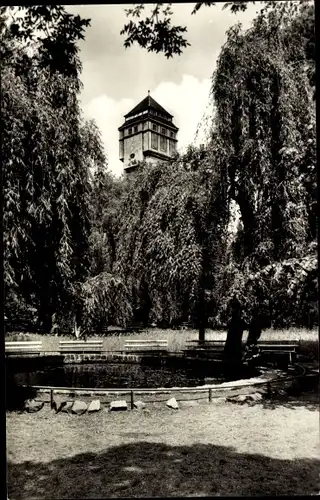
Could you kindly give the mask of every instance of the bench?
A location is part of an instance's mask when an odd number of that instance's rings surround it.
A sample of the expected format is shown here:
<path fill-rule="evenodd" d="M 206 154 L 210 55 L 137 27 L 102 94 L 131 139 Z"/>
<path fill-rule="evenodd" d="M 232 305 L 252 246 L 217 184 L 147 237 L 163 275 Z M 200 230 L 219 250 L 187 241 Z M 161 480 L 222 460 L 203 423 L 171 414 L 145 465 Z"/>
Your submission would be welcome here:
<path fill-rule="evenodd" d="M 224 355 L 224 349 L 216 349 L 218 348 L 210 349 L 212 348 L 205 349 L 193 348 L 195 349 L 189 348 L 187 349 L 182 350 L 183 354 L 187 357 L 199 358 L 208 359 L 219 359 L 223 357 Z"/>
<path fill-rule="evenodd" d="M 40 355 L 42 351 L 42 341 L 14 341 L 8 342 L 10 341 L 6 342 L 5 343 L 5 354 L 8 355 L 15 354 L 13 355 L 30 354 L 36 354 Z"/>
<path fill-rule="evenodd" d="M 166 340 L 127 340 L 123 348 L 127 351 L 135 350 L 137 352 L 143 352 L 148 350 L 157 351 L 162 351 L 167 350 L 168 346 L 168 341 Z"/>
<path fill-rule="evenodd" d="M 71 341 L 59 341 L 59 349 L 60 353 L 101 353 L 103 350 L 103 340 L 80 341 L 82 340 L 73 340 Z"/>
<path fill-rule="evenodd" d="M 202 341 L 196 340 L 189 340 L 191 341 L 186 341 L 187 347 L 190 349 L 196 349 L 194 348 L 201 349 L 215 349 L 219 350 L 225 346 L 225 341 L 223 340 Z"/>
<path fill-rule="evenodd" d="M 202 341 L 196 340 L 190 340 L 186 341 L 187 349 L 182 350 L 187 356 L 190 355 L 193 357 L 210 358 L 215 358 L 220 357 L 224 354 L 225 341 L 223 340 Z"/>
<path fill-rule="evenodd" d="M 280 343 L 268 341 L 260 341 L 257 345 L 260 350 L 261 348 L 262 354 L 285 354 L 289 355 L 289 360 L 291 364 L 294 355 L 294 358 L 298 352 L 296 352 L 299 342 L 290 342 L 286 341 Z"/>

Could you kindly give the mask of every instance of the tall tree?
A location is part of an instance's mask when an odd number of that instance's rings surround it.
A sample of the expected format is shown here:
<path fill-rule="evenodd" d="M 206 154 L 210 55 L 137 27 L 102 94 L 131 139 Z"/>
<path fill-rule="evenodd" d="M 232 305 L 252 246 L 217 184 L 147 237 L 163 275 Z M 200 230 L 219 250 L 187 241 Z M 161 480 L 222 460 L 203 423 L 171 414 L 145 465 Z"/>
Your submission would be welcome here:
<path fill-rule="evenodd" d="M 44 331 L 51 330 L 52 315 L 58 312 L 65 314 L 73 308 L 77 294 L 78 283 L 84 279 L 88 270 L 88 194 L 90 189 L 88 167 L 89 162 L 83 139 L 81 114 L 78 99 L 80 84 L 79 76 L 81 65 L 78 56 L 77 41 L 81 38 L 90 21 L 69 15 L 62 6 L 26 7 L 23 17 L 9 8 L 1 11 L 2 48 L 2 101 L 3 147 L 2 151 L 4 199 L 4 258 L 6 303 L 9 308 L 14 298 L 33 305 L 37 308 L 40 322 Z M 16 313 L 12 308 L 7 312 L 11 317 Z"/>
<path fill-rule="evenodd" d="M 199 329 L 199 339 L 203 341 L 208 317 L 216 305 L 215 291 L 217 287 L 219 273 L 224 263 L 226 232 L 228 217 L 228 206 L 223 179 L 224 174 L 219 167 L 219 162 L 213 147 L 209 151 L 190 149 L 186 155 L 168 165 L 146 166 L 142 167 L 131 185 L 126 202 L 123 207 L 126 217 L 119 234 L 118 261 L 118 268 L 121 275 L 127 277 L 132 294 L 137 299 L 135 306 L 144 308 L 145 319 L 172 324 L 175 320 L 187 319 L 189 314 Z"/>
<path fill-rule="evenodd" d="M 241 231 L 238 235 L 235 258 L 226 269 L 226 287 L 224 296 L 236 314 L 246 315 L 247 321 L 256 320 L 258 315 L 268 317 L 284 314 L 284 309 L 267 300 L 274 293 L 268 273 L 264 274 L 262 270 L 266 267 L 272 272 L 289 271 L 292 261 L 298 265 L 291 268 L 299 272 L 299 262 L 309 261 L 314 262 L 313 242 L 316 228 L 315 117 L 311 74 L 313 65 L 306 49 L 308 36 L 312 36 L 311 22 L 313 18 L 313 6 L 303 3 L 297 11 L 280 12 L 275 8 L 258 16 L 250 30 L 243 32 L 238 24 L 229 31 L 227 41 L 221 52 L 213 82 L 213 95 L 216 107 L 215 132 L 222 142 L 222 147 L 226 154 L 226 164 L 230 194 L 239 206 L 241 214 Z M 291 319 L 294 320 L 293 308 L 297 308 L 297 302 L 287 297 L 291 305 Z M 264 275 L 266 282 L 261 286 L 261 280 Z M 314 271 L 312 265 L 309 269 L 312 275 Z M 275 293 L 279 300 L 282 294 Z M 242 336 L 241 330 L 235 336 Z M 317 291 L 313 288 L 312 297 Z"/>

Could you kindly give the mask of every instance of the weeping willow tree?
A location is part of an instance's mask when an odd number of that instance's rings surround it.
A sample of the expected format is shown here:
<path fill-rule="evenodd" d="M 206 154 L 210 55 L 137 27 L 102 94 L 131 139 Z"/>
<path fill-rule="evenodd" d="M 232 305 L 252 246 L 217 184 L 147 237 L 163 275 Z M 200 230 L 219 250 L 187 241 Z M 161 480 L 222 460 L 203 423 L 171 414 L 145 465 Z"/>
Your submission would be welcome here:
<path fill-rule="evenodd" d="M 81 284 L 82 315 L 79 319 L 83 333 L 88 332 L 97 331 L 100 333 L 103 326 L 111 324 L 117 324 L 125 327 L 132 318 L 132 310 L 130 298 L 127 288 L 121 278 L 110 273 L 102 272 L 97 275 L 89 278 Z"/>
<path fill-rule="evenodd" d="M 79 291 L 80 304 L 77 321 L 80 325 L 82 335 L 94 331 L 100 333 L 105 326 L 112 325 L 126 326 L 132 317 L 131 299 L 124 281 L 113 271 L 116 259 L 116 242 L 119 229 L 119 213 L 126 186 L 125 180 L 115 178 L 107 168 L 107 161 L 102 146 L 100 134 L 94 123 L 88 123 L 87 127 L 90 132 L 88 147 L 95 158 L 94 169 L 91 181 L 90 204 L 90 215 L 91 229 L 89 239 L 89 253 L 90 265 L 87 279 L 80 284 Z"/>
<path fill-rule="evenodd" d="M 257 320 L 270 296 L 283 297 L 286 288 L 282 279 L 281 293 L 277 291 L 276 280 L 270 279 L 270 273 L 281 276 L 290 270 L 290 263 L 297 262 L 297 273 L 299 264 L 309 260 L 314 263 L 316 228 L 315 112 L 313 96 L 312 74 L 314 70 L 310 50 L 313 40 L 314 20 L 314 7 L 309 3 L 304 2 L 279 13 L 277 8 L 262 12 L 254 21 L 252 29 L 242 32 L 240 24 L 229 30 L 227 41 L 221 52 L 213 79 L 212 90 L 216 108 L 215 131 L 225 152 L 230 197 L 237 203 L 241 214 L 240 229 L 231 256 L 231 261 L 225 272 L 225 293 L 222 307 L 228 307 L 237 327 L 230 329 L 226 348 L 239 343 L 242 333 L 241 318 L 246 317 L 247 321 Z M 291 314 L 296 307 L 307 309 L 301 302 L 307 295 L 300 292 L 293 301 L 293 294 L 299 290 L 293 287 L 287 290 L 286 299 L 292 305 Z M 305 276 L 305 283 L 313 283 L 312 294 L 313 300 L 317 293 L 315 284 L 308 273 L 314 273 L 314 266 L 303 268 L 304 272 L 297 280 L 303 290 L 301 276 Z M 267 316 L 284 314 L 279 301 L 270 306 Z M 251 286 L 256 278 L 257 282 L 256 294 L 248 292 L 256 288 Z"/>
<path fill-rule="evenodd" d="M 208 317 L 216 306 L 216 291 L 220 273 L 224 264 L 227 232 L 228 206 L 225 189 L 224 172 L 220 167 L 214 146 L 208 151 L 201 151 L 191 148 L 185 156 L 169 164 L 147 165 L 141 166 L 136 178 L 132 180 L 123 209 L 123 223 L 119 233 L 117 265 L 118 273 L 126 279 L 136 309 L 142 309 L 145 322 L 154 321 L 169 324 L 190 318 L 195 322 L 199 330 L 199 339 L 204 340 Z"/>
<path fill-rule="evenodd" d="M 4 218 L 4 273 L 6 314 L 11 322 L 18 323 L 21 304 L 36 309 L 38 321 L 45 332 L 50 331 L 53 316 L 64 318 L 73 313 L 78 299 L 79 283 L 86 278 L 89 266 L 88 241 L 90 227 L 88 197 L 90 191 L 89 170 L 91 159 L 87 149 L 88 134 L 81 116 L 78 96 L 81 86 L 79 77 L 81 69 L 77 45 L 78 40 L 84 37 L 84 31 L 89 21 L 70 15 L 60 6 L 26 7 L 21 17 L 21 8 L 2 8 L 0 21 L 2 38 L 1 53 L 2 59 L 1 76 L 3 141 L 2 146 Z"/>
<path fill-rule="evenodd" d="M 92 188 L 90 196 L 90 205 L 91 209 L 90 214 L 91 222 L 90 245 L 90 258 L 91 262 L 90 269 L 90 276 L 94 276 L 103 272 L 107 272 L 111 273 L 116 259 L 116 240 L 119 227 L 118 215 L 122 202 L 126 187 L 125 181 L 121 178 L 116 178 L 107 170 L 105 160 L 94 171 L 92 182 Z"/>

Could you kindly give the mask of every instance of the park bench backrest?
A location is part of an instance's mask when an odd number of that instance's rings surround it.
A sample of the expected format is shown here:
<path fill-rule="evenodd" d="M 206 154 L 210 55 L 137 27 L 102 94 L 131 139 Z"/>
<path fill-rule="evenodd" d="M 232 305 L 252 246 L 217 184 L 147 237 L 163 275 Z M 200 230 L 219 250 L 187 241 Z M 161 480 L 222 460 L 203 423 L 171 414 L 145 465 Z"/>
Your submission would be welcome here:
<path fill-rule="evenodd" d="M 286 345 L 290 345 L 299 346 L 300 342 L 296 340 L 264 340 L 260 339 L 258 342 L 258 345 L 262 345 L 260 344 L 266 345 L 270 345 L 275 346 L 280 345 L 278 346 Z"/>
<path fill-rule="evenodd" d="M 207 345 L 220 345 L 225 344 L 225 340 L 205 340 L 204 342 L 199 340 L 189 340 L 185 342 L 188 344 L 193 344 L 202 345 L 200 344 Z"/>
<path fill-rule="evenodd" d="M 5 352 L 9 354 L 12 353 L 40 353 L 42 350 L 42 341 L 7 341 L 9 342 L 5 342 Z"/>
<path fill-rule="evenodd" d="M 188 340 L 190 341 L 186 341 L 187 346 L 187 350 L 191 351 L 192 350 L 202 350 L 204 349 L 210 351 L 208 350 L 213 350 L 218 351 L 223 350 L 225 345 L 225 341 L 223 340 L 204 341 L 204 342 L 197 340 Z"/>
<path fill-rule="evenodd" d="M 93 352 L 91 353 L 98 352 L 103 352 L 103 340 L 93 340 L 89 341 L 77 340 L 73 340 L 71 341 L 59 341 L 59 351 L 62 353 L 76 353 Z"/>
<path fill-rule="evenodd" d="M 274 351 L 294 351 L 297 349 L 298 345 L 296 344 L 267 344 L 261 343 L 257 346 L 261 349 L 265 351 L 271 350 Z"/>
<path fill-rule="evenodd" d="M 168 346 L 168 341 L 166 340 L 127 340 L 124 347 L 126 351 L 127 350 L 133 349 L 140 350 L 154 350 L 158 349 L 158 350 L 169 347 Z"/>

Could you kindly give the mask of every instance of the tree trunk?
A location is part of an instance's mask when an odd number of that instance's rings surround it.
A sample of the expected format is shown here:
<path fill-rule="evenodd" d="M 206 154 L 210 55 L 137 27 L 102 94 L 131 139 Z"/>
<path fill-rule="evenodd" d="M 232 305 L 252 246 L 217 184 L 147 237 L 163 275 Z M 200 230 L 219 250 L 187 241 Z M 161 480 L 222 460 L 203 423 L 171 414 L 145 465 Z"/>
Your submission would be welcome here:
<path fill-rule="evenodd" d="M 246 345 L 249 346 L 253 346 L 257 345 L 257 344 L 262 332 L 261 322 L 258 316 L 256 316 L 251 322 L 249 326 L 249 330 L 248 337 Z"/>
<path fill-rule="evenodd" d="M 197 326 L 199 330 L 199 341 L 200 343 L 204 343 L 205 339 L 206 317 L 205 296 L 205 291 L 203 286 L 200 286 L 200 287 L 197 312 Z"/>
<path fill-rule="evenodd" d="M 42 332 L 47 334 L 51 331 L 52 327 L 52 319 L 51 308 L 47 305 L 43 305 L 41 304 L 39 312 L 39 320 L 41 327 Z"/>
<path fill-rule="evenodd" d="M 242 340 L 244 328 L 244 324 L 241 315 L 241 308 L 239 302 L 235 299 L 232 304 L 232 317 L 228 327 L 227 337 L 225 345 L 224 351 L 226 358 L 230 361 L 240 361 L 242 357 Z"/>
<path fill-rule="evenodd" d="M 204 343 L 205 341 L 205 326 L 203 323 L 199 325 L 199 341 L 200 343 Z"/>

